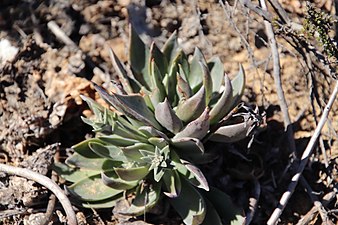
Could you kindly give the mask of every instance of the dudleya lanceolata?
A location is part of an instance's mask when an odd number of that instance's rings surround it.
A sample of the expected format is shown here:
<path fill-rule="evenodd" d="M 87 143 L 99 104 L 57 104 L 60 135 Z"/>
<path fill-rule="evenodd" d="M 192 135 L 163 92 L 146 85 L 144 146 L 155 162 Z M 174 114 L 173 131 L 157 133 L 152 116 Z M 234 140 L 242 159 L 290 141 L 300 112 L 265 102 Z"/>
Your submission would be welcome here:
<path fill-rule="evenodd" d="M 105 108 L 90 98 L 82 96 L 95 115 L 94 119 L 83 118 L 83 121 L 92 126 L 96 136 L 73 146 L 75 153 L 66 159 L 66 164 L 56 164 L 55 168 L 63 178 L 73 183 L 69 188 L 69 192 L 81 200 L 83 206 L 100 208 L 113 207 L 117 200 L 124 198 L 126 193 L 133 193 L 134 197 L 128 210 L 122 213 L 133 215 L 140 215 L 148 211 L 161 200 L 167 200 L 182 218 L 185 224 L 211 224 L 220 224 L 231 207 L 226 194 L 208 185 L 207 180 L 199 168 L 199 164 L 211 162 L 218 156 L 214 151 L 205 148 L 206 144 L 212 142 L 234 142 L 244 138 L 261 122 L 258 115 L 245 107 L 242 113 L 236 113 L 245 85 L 245 78 L 242 66 L 233 81 L 225 74 L 223 66 L 218 57 L 207 62 L 198 47 L 189 61 L 187 56 L 178 45 L 176 32 L 172 34 L 161 50 L 154 43 L 148 48 L 134 30 L 130 28 L 129 67 L 122 64 L 113 51 L 110 51 L 113 64 L 120 80 L 113 82 L 115 89 L 111 94 L 94 83 L 96 90 L 111 108 Z M 242 118 L 234 123 L 229 122 L 235 116 Z"/>

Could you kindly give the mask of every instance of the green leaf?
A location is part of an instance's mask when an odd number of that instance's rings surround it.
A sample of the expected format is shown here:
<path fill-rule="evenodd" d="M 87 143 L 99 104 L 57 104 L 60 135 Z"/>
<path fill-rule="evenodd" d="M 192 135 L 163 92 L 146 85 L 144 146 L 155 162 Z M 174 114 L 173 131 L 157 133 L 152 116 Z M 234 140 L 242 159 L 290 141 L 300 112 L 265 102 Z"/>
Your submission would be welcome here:
<path fill-rule="evenodd" d="M 203 195 L 209 200 L 225 223 L 226 224 L 239 224 L 237 225 L 243 224 L 244 220 L 243 214 L 243 210 L 239 209 L 236 205 L 234 205 L 230 197 L 230 196 L 216 188 L 212 187 L 211 187 L 209 192 L 203 191 Z"/>
<path fill-rule="evenodd" d="M 204 199 L 206 203 L 207 210 L 206 211 L 206 215 L 204 220 L 202 224 L 203 225 L 223 225 L 223 224 L 220 217 L 212 204 L 208 199 L 204 198 Z"/>
<path fill-rule="evenodd" d="M 87 158 L 77 153 L 74 153 L 74 154 L 67 158 L 65 162 L 66 164 L 77 168 L 90 169 L 97 170 L 101 168 L 103 164 L 106 159 L 100 157 L 96 158 Z"/>
<path fill-rule="evenodd" d="M 151 62 L 150 63 L 154 62 L 158 68 L 158 80 L 162 81 L 166 73 L 168 73 L 168 61 L 166 57 L 156 45 L 154 42 L 153 42 L 150 48 L 150 58 Z"/>
<path fill-rule="evenodd" d="M 184 70 L 183 70 L 181 65 L 179 63 L 179 73 L 177 73 L 177 86 L 176 90 L 180 100 L 185 100 L 191 97 L 192 95 L 192 91 L 190 87 L 188 81 L 187 83 L 186 76 Z"/>
<path fill-rule="evenodd" d="M 62 178 L 66 180 L 74 183 L 84 179 L 91 176 L 99 175 L 101 172 L 100 168 L 96 168 L 99 170 L 95 170 L 80 168 L 76 169 L 68 166 L 65 164 L 57 162 L 56 161 L 53 165 L 53 170 L 57 172 Z"/>
<path fill-rule="evenodd" d="M 134 75 L 139 82 L 149 90 L 150 90 L 151 84 L 151 80 L 149 74 L 149 49 L 140 38 L 132 26 L 129 27 L 130 31 L 129 32 L 130 36 L 129 53 L 129 62 L 134 73 Z"/>
<path fill-rule="evenodd" d="M 206 105 L 208 105 L 211 99 L 213 90 L 213 84 L 209 69 L 208 68 L 205 63 L 201 62 L 199 62 L 199 64 L 202 70 L 203 76 L 203 85 L 205 89 L 206 96 L 205 97 Z"/>
<path fill-rule="evenodd" d="M 77 144 L 72 147 L 74 150 L 76 152 L 84 157 L 89 158 L 100 158 L 97 154 L 92 151 L 89 146 L 89 143 L 99 143 L 104 144 L 104 141 L 101 140 L 96 138 L 92 138 L 83 141 Z"/>
<path fill-rule="evenodd" d="M 137 90 L 140 88 L 136 86 L 134 90 L 129 81 L 130 78 L 128 76 L 126 69 L 125 69 L 123 64 L 120 61 L 114 52 L 110 47 L 109 50 L 109 55 L 111 59 L 113 67 L 117 73 L 117 74 L 125 92 L 129 94 L 133 93 L 135 89 Z M 134 82 L 135 84 L 135 81 Z"/>
<path fill-rule="evenodd" d="M 97 138 L 105 143 L 117 146 L 119 147 L 123 147 L 132 145 L 139 142 L 138 140 L 130 139 L 126 138 L 113 134 L 114 135 L 105 136 L 101 136 Z"/>
<path fill-rule="evenodd" d="M 201 68 L 200 63 L 204 64 L 206 67 L 206 61 L 203 54 L 200 50 L 200 49 L 196 47 L 194 52 L 192 60 L 190 64 L 190 74 L 188 74 L 188 81 L 194 93 L 196 93 L 199 88 L 201 87 L 203 79 L 203 75 L 204 77 L 202 66 Z"/>
<path fill-rule="evenodd" d="M 161 184 L 162 183 L 153 183 L 148 186 L 144 188 L 143 184 L 139 185 L 136 191 L 135 198 L 132 202 L 131 206 L 130 206 L 126 212 L 120 212 L 121 214 L 125 214 L 134 216 L 138 216 L 143 214 L 148 211 L 155 206 L 158 201 L 160 196 Z"/>
<path fill-rule="evenodd" d="M 185 137 L 183 138 L 178 138 L 174 140 L 172 140 L 172 144 L 175 148 L 177 153 L 180 157 L 194 162 L 197 161 L 205 156 L 204 151 L 204 147 L 202 143 L 199 139 L 193 138 L 189 138 Z"/>
<path fill-rule="evenodd" d="M 242 65 L 240 65 L 240 68 L 238 73 L 235 78 L 231 81 L 232 89 L 233 89 L 232 93 L 232 97 L 231 101 L 227 106 L 224 110 L 227 112 L 230 112 L 234 107 L 238 105 L 244 92 L 245 86 L 245 75 L 244 70 Z"/>
<path fill-rule="evenodd" d="M 135 143 L 135 144 L 130 146 L 121 148 L 121 149 L 126 157 L 130 160 L 133 160 L 137 162 L 145 162 L 142 160 L 142 156 L 143 156 L 140 152 L 140 150 L 154 151 L 154 146 L 149 144 L 143 143 Z"/>
<path fill-rule="evenodd" d="M 184 160 L 181 160 L 181 163 L 176 163 L 176 165 L 178 172 L 182 174 L 190 183 L 199 188 L 209 191 L 209 186 L 207 181 L 205 177 L 201 171 L 195 166 L 189 162 Z"/>
<path fill-rule="evenodd" d="M 222 126 L 217 130 L 210 136 L 209 140 L 219 142 L 227 143 L 231 143 L 236 142 L 245 138 L 249 135 L 249 132 L 252 128 L 255 122 L 253 119 L 248 119 L 243 122 L 235 124 Z"/>
<path fill-rule="evenodd" d="M 183 152 L 190 152 L 193 154 L 203 154 L 204 152 L 204 147 L 202 143 L 199 139 L 187 137 L 182 137 L 184 138 L 177 138 L 172 140 L 172 145 L 178 149 L 180 150 L 178 152 L 182 151 Z"/>
<path fill-rule="evenodd" d="M 114 93 L 110 95 L 102 88 L 98 85 L 94 84 L 95 89 L 97 90 L 103 99 L 104 99 L 113 106 L 121 112 L 125 114 L 127 116 L 135 119 L 148 125 L 154 126 L 156 128 L 160 130 L 162 128 L 161 127 L 157 122 L 155 118 L 153 113 L 151 112 L 147 106 L 143 97 L 139 95 L 135 94 L 136 95 L 121 95 Z"/>
<path fill-rule="evenodd" d="M 162 49 L 163 54 L 166 58 L 168 62 L 172 62 L 176 55 L 178 50 L 177 33 L 175 30 L 168 39 L 164 45 Z"/>
<path fill-rule="evenodd" d="M 130 118 L 126 119 L 122 116 L 116 116 L 115 119 L 116 123 L 120 126 L 124 128 L 121 128 L 127 130 L 127 132 L 133 132 L 135 136 L 136 135 L 137 135 L 137 139 L 143 141 L 142 137 L 143 138 L 145 137 L 142 133 L 137 131 L 137 126 L 131 122 L 132 119 Z"/>
<path fill-rule="evenodd" d="M 185 122 L 189 122 L 199 117 L 205 109 L 206 108 L 205 99 L 205 88 L 202 86 L 198 92 L 188 99 L 184 101 L 179 102 L 179 103 L 176 109 L 176 114 L 181 120 Z"/>
<path fill-rule="evenodd" d="M 150 137 L 148 140 L 149 143 L 153 145 L 159 147 L 157 148 L 163 149 L 167 144 L 168 146 L 168 141 L 167 143 L 166 139 L 157 137 Z"/>
<path fill-rule="evenodd" d="M 95 176 L 92 176 L 75 183 L 68 188 L 69 192 L 73 195 L 85 201 L 97 201 L 102 200 L 113 197 L 114 196 L 122 192 L 122 190 L 116 190 L 111 188 L 107 186 L 102 182 L 100 174 Z"/>
<path fill-rule="evenodd" d="M 158 103 L 163 101 L 165 99 L 166 95 L 166 91 L 164 85 L 163 85 L 161 75 L 159 70 L 154 60 L 152 60 L 150 64 L 150 74 L 152 79 L 153 85 L 152 90 L 150 96 L 151 101 L 153 106 L 156 107 Z"/>
<path fill-rule="evenodd" d="M 138 128 L 139 131 L 143 133 L 146 137 L 150 138 L 151 137 L 160 137 L 166 140 L 170 140 L 169 139 L 166 134 L 162 133 L 164 132 L 159 131 L 153 127 L 149 126 L 142 126 Z"/>
<path fill-rule="evenodd" d="M 124 162 L 127 161 L 127 160 L 120 148 L 117 147 L 113 145 L 104 145 L 99 143 L 91 142 L 90 141 L 89 146 L 93 152 L 102 157 L 110 159 L 116 161 L 120 161 Z"/>
<path fill-rule="evenodd" d="M 121 193 L 119 194 L 114 196 L 114 197 L 106 199 L 100 201 L 90 202 L 84 202 L 81 204 L 83 208 L 97 209 L 112 208 L 116 206 L 118 200 L 119 201 L 123 196 L 123 194 Z"/>
<path fill-rule="evenodd" d="M 126 181 L 118 177 L 118 175 L 114 172 L 116 171 L 104 171 L 101 173 L 101 177 L 103 184 L 105 184 L 107 186 L 116 190 L 126 190 L 130 189 L 134 187 L 138 184 L 138 180 L 128 181 Z"/>
<path fill-rule="evenodd" d="M 181 130 L 183 126 L 182 122 L 177 116 L 175 112 L 171 107 L 166 97 L 165 100 L 161 103 L 158 104 L 155 108 L 155 117 L 158 122 L 165 128 L 169 131 L 175 134 Z"/>
<path fill-rule="evenodd" d="M 220 91 L 221 86 L 223 82 L 223 78 L 225 73 L 223 64 L 219 58 L 220 57 L 216 57 L 209 61 L 208 63 L 208 67 L 210 71 L 210 75 L 212 79 L 213 94 L 214 93 L 219 93 Z"/>
<path fill-rule="evenodd" d="M 209 130 L 209 110 L 207 107 L 202 114 L 201 113 L 200 117 L 192 121 L 188 124 L 187 124 L 185 128 L 174 136 L 173 140 L 182 138 L 187 137 L 199 139 L 201 140 L 208 132 Z"/>
<path fill-rule="evenodd" d="M 96 117 L 99 117 L 102 113 L 104 111 L 104 107 L 102 106 L 92 99 L 84 95 L 80 95 L 81 98 L 87 103 L 89 107 Z"/>
<path fill-rule="evenodd" d="M 188 225 L 197 225 L 201 224 L 204 220 L 206 212 L 206 204 L 201 194 L 184 179 L 181 179 L 182 185 L 181 193 L 178 197 L 169 199 L 169 202 L 182 218 L 184 223 Z"/>
<path fill-rule="evenodd" d="M 150 172 L 148 171 L 149 167 L 147 166 L 141 166 L 143 167 L 127 168 L 129 169 L 121 168 L 114 168 L 115 171 L 118 176 L 122 179 L 126 181 L 131 181 L 144 179 L 143 178 Z"/>
<path fill-rule="evenodd" d="M 181 191 L 181 179 L 177 171 L 175 170 L 167 170 L 163 177 L 164 184 L 166 188 L 167 191 L 164 191 L 163 193 L 170 198 L 175 198 L 179 196 Z"/>
<path fill-rule="evenodd" d="M 232 87 L 231 82 L 227 75 L 225 73 L 224 78 L 224 89 L 221 96 L 216 103 L 212 108 L 210 112 L 210 122 L 211 124 L 215 124 L 219 122 L 224 116 L 228 114 L 231 109 L 229 106 L 233 103 L 231 102 L 232 92 Z"/>

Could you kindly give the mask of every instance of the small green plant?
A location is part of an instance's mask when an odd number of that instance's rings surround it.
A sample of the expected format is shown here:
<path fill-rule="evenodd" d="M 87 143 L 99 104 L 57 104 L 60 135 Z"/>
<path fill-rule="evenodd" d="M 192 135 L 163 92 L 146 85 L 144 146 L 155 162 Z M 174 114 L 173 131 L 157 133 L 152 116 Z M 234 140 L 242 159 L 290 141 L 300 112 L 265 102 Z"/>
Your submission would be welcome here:
<path fill-rule="evenodd" d="M 122 64 L 113 51 L 110 52 L 113 64 L 120 80 L 114 83 L 114 91 L 110 93 L 94 83 L 96 90 L 111 108 L 105 108 L 90 98 L 82 96 L 95 115 L 94 119 L 83 118 L 84 121 L 93 127 L 96 137 L 83 141 L 73 147 L 75 153 L 66 160 L 65 164 L 58 163 L 54 167 L 62 177 L 73 184 L 68 187 L 69 192 L 80 199 L 84 207 L 102 208 L 113 207 L 118 200 L 125 198 L 126 194 L 132 194 L 134 197 L 128 210 L 119 213 L 137 216 L 149 211 L 160 201 L 168 201 L 182 218 L 185 224 L 220 224 L 224 221 L 235 220 L 237 211 L 226 194 L 213 187 L 209 187 L 207 180 L 198 165 L 210 162 L 217 158 L 217 152 L 210 142 L 234 142 L 247 137 L 260 122 L 260 118 L 257 113 L 244 106 L 239 105 L 245 84 L 244 72 L 241 66 L 236 77 L 231 81 L 224 72 L 223 63 L 217 58 L 207 62 L 200 50 L 196 49 L 190 61 L 185 53 L 178 46 L 176 32 L 171 36 L 161 50 L 153 43 L 149 49 L 142 41 L 134 30 L 130 28 L 129 68 Z"/>
<path fill-rule="evenodd" d="M 325 12 L 319 11 L 314 8 L 311 3 L 307 3 L 307 13 L 306 17 L 304 21 L 304 29 L 306 32 L 308 37 L 312 37 L 316 35 L 315 34 L 317 31 L 318 33 L 317 41 L 322 45 L 324 51 L 328 56 L 329 57 L 333 57 L 337 58 L 338 53 L 338 49 L 336 45 L 329 35 L 330 30 L 332 30 L 331 26 L 334 22 L 331 16 L 326 14 Z"/>

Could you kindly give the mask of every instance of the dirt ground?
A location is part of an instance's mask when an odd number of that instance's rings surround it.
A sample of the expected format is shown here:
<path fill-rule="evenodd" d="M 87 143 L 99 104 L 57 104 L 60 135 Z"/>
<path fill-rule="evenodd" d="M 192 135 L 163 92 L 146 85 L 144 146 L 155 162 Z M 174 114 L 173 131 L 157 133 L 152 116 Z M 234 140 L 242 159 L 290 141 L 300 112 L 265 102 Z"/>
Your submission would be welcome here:
<path fill-rule="evenodd" d="M 127 0 L 68 0 L 31 1 L 1 0 L 0 5 L 0 163 L 29 168 L 53 179 L 62 186 L 64 182 L 50 169 L 53 161 L 63 161 L 71 151 L 71 146 L 93 135 L 91 128 L 81 121 L 80 116 L 91 114 L 79 95 L 84 94 L 99 100 L 89 81 L 93 81 L 108 88 L 115 75 L 107 50 L 111 47 L 121 60 L 127 61 L 128 27 L 130 22 L 146 43 L 154 41 L 160 46 L 177 29 L 180 44 L 186 53 L 192 53 L 195 47 L 199 47 L 208 59 L 215 55 L 219 56 L 224 63 L 225 71 L 231 76 L 235 75 L 241 63 L 244 67 L 247 80 L 245 94 L 242 100 L 249 105 L 257 105 L 262 113 L 266 112 L 266 125 L 259 131 L 251 148 L 247 148 L 247 140 L 233 145 L 231 149 L 239 149 L 242 153 L 235 155 L 231 150 L 224 152 L 221 177 L 217 178 L 223 188 L 245 212 L 250 211 L 249 201 L 254 199 L 254 181 L 246 174 L 253 174 L 260 185 L 260 193 L 252 224 L 265 224 L 290 181 L 293 171 L 277 95 L 272 74 L 271 51 L 267 43 L 263 19 L 244 8 L 236 1 L 229 1 L 230 6 L 237 9 L 230 12 L 221 7 L 218 1 L 149 0 L 145 1 Z M 329 120 L 322 133 L 321 148 L 317 148 L 304 172 L 304 176 L 313 191 L 312 195 L 306 192 L 303 185 L 299 185 L 282 215 L 280 224 L 295 224 L 305 215 L 309 216 L 315 201 L 323 201 L 325 211 L 334 224 L 338 224 L 336 207 L 337 199 L 335 195 L 325 202 L 324 196 L 337 188 L 338 174 L 338 146 L 337 142 L 338 120 L 338 106 L 336 102 L 329 116 Z M 302 62 L 292 47 L 282 37 L 278 37 L 283 87 L 286 97 L 293 126 L 298 156 L 302 154 L 316 126 L 319 117 L 332 91 L 333 80 L 320 74 L 316 78 L 319 102 L 311 99 L 311 83 Z M 23 178 L 0 173 L 0 224 L 35 224 L 39 215 L 46 211 L 50 194 L 44 187 Z M 171 211 L 164 216 L 143 221 L 143 217 L 138 218 L 122 217 L 113 213 L 112 209 L 100 210 L 77 208 L 77 216 L 81 224 L 181 224 L 179 217 Z M 280 1 L 294 21 L 301 23 L 306 11 L 305 2 L 297 0 L 282 0 Z M 61 206 L 57 202 L 50 224 L 62 224 L 65 217 Z M 314 1 L 314 5 L 328 13 L 334 14 L 333 1 Z M 321 224 L 321 217 L 315 212 L 307 224 Z M 53 28 L 55 23 L 68 39 L 61 39 Z M 323 155 L 320 149 L 325 149 L 329 166 L 325 168 Z"/>

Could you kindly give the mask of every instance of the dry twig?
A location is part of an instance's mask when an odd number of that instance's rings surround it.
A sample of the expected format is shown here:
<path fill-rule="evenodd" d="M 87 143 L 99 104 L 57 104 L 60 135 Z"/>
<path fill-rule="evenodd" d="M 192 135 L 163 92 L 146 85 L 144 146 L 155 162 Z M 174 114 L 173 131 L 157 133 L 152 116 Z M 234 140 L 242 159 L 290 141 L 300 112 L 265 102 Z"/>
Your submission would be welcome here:
<path fill-rule="evenodd" d="M 324 110 L 317 127 L 316 128 L 313 135 L 310 140 L 305 150 L 302 155 L 300 163 L 296 174 L 292 177 L 291 182 L 288 187 L 288 189 L 282 196 L 279 202 L 279 204 L 269 219 L 267 224 L 270 225 L 276 224 L 278 220 L 295 189 L 297 185 L 301 175 L 306 165 L 319 136 L 328 118 L 328 115 L 335 100 L 338 92 L 338 81 L 336 81 L 336 85 Z"/>
<path fill-rule="evenodd" d="M 49 178 L 43 175 L 28 169 L 16 167 L 0 163 L 0 171 L 3 172 L 14 175 L 20 176 L 34 181 L 44 186 L 54 193 L 57 198 L 58 198 L 64 209 L 66 213 L 69 225 L 77 225 L 77 221 L 75 213 L 69 200 L 60 187 L 53 181 Z"/>
<path fill-rule="evenodd" d="M 282 87 L 282 83 L 280 73 L 281 69 L 280 66 L 280 62 L 277 43 L 275 37 L 272 25 L 270 22 L 265 20 L 264 23 L 266 28 L 267 34 L 271 48 L 273 60 L 273 75 L 279 101 L 282 113 L 283 113 L 284 125 L 287 133 L 289 146 L 292 153 L 295 155 L 296 149 L 296 147 L 293 135 L 293 131 L 291 121 L 289 114 L 288 107 L 284 93 Z M 267 10 L 267 8 L 265 0 L 260 0 L 261 5 L 263 10 Z"/>

